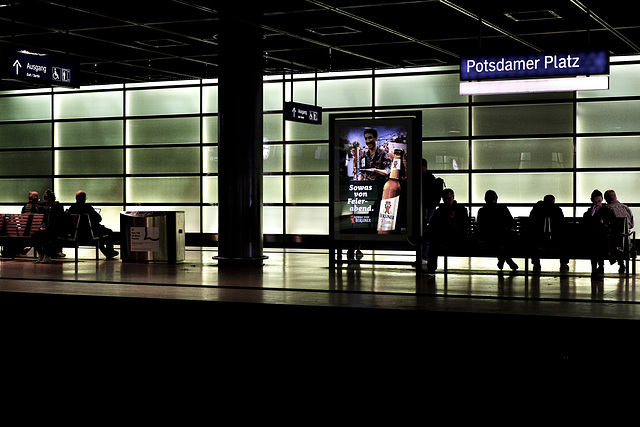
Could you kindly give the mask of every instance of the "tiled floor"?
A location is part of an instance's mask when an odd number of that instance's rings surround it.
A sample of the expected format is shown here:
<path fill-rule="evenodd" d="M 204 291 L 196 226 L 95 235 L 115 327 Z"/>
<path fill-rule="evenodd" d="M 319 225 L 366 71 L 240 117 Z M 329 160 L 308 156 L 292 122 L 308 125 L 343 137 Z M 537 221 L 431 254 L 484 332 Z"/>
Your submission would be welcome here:
<path fill-rule="evenodd" d="M 177 264 L 123 262 L 92 259 L 93 251 L 81 252 L 79 263 L 64 258 L 49 264 L 36 264 L 34 258 L 0 259 L 0 299 L 6 324 L 18 319 L 38 321 L 48 332 L 56 331 L 77 340 L 80 326 L 115 340 L 126 339 L 129 344 L 153 337 L 175 343 L 232 343 L 245 357 L 251 350 L 278 354 L 285 349 L 314 348 L 315 358 L 332 348 L 364 354 L 375 347 L 377 354 L 425 354 L 440 358 L 493 356 L 507 352 L 529 357 L 565 361 L 600 355 L 605 347 L 607 356 L 626 352 L 631 340 L 616 338 L 634 328 L 640 318 L 640 295 L 636 290 L 636 278 L 618 274 L 616 265 L 608 265 L 604 277 L 592 278 L 588 261 L 571 261 L 569 273 L 557 273 L 558 261 L 542 260 L 543 274 L 536 276 L 506 272 L 498 274 L 495 259 L 450 259 L 450 274 L 425 277 L 410 266 L 411 254 L 388 252 L 365 252 L 365 259 L 374 263 L 329 268 L 329 255 L 327 250 L 266 249 L 264 267 L 251 269 L 229 269 L 217 267 L 215 248 L 187 248 L 185 262 Z"/>

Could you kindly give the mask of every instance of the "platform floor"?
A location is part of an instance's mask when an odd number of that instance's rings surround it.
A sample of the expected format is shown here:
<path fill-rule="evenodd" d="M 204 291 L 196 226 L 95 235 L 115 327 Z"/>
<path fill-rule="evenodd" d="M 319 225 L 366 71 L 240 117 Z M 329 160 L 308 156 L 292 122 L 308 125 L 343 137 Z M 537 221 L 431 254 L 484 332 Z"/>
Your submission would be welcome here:
<path fill-rule="evenodd" d="M 44 341 L 57 348 L 99 348 L 98 355 L 143 352 L 150 354 L 177 355 L 195 360 L 223 357 L 228 361 L 249 363 L 256 358 L 278 362 L 291 359 L 345 364 L 348 360 L 385 360 L 390 364 L 420 361 L 489 361 L 499 359 L 546 361 L 563 364 L 635 355 L 635 330 L 640 324 L 640 297 L 636 277 L 617 274 L 617 265 L 607 265 L 603 277 L 591 277 L 589 261 L 571 261 L 569 273 L 558 273 L 558 261 L 542 260 L 543 272 L 537 276 L 498 271 L 495 259 L 451 258 L 449 275 L 424 276 L 409 265 L 412 254 L 393 252 L 365 252 L 364 264 L 329 268 L 329 254 L 327 250 L 265 249 L 266 260 L 261 268 L 235 269 L 217 267 L 216 248 L 188 247 L 184 263 L 172 264 L 95 260 L 93 250 L 81 251 L 78 264 L 72 257 L 38 265 L 32 257 L 0 260 L 0 305 L 5 341 L 27 339 L 30 346 Z M 525 260 L 515 260 L 523 269 Z"/>

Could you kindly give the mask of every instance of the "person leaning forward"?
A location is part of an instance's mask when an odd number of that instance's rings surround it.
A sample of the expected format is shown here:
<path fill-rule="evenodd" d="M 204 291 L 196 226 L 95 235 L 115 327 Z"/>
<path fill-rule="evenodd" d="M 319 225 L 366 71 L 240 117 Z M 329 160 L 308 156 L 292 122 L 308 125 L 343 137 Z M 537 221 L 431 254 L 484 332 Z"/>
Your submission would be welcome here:
<path fill-rule="evenodd" d="M 102 218 L 100 214 L 94 209 L 92 205 L 86 203 L 87 195 L 83 190 L 76 191 L 76 203 L 70 205 L 68 212 L 71 214 L 88 214 L 93 229 L 100 237 L 99 248 L 103 254 L 107 259 L 111 259 L 118 255 L 118 251 L 115 251 L 113 245 L 113 231 L 101 224 Z"/>
<path fill-rule="evenodd" d="M 428 227 L 431 228 L 429 235 L 432 244 L 430 247 L 428 255 L 427 274 L 431 276 L 436 272 L 438 258 L 441 246 L 445 244 L 450 245 L 459 245 L 465 242 L 467 235 L 469 223 L 469 217 L 466 207 L 459 205 L 455 199 L 455 195 L 452 189 L 446 188 L 442 193 L 442 197 L 443 203 L 435 210 Z"/>

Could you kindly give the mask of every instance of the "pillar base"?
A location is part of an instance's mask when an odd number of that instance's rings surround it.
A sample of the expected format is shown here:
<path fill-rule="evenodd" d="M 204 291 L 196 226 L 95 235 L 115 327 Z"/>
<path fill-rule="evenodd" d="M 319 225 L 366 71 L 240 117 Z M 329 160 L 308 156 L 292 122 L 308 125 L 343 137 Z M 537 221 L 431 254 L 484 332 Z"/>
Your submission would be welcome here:
<path fill-rule="evenodd" d="M 233 258 L 216 256 L 211 259 L 218 260 L 218 267 L 234 267 L 238 268 L 247 267 L 262 267 L 264 264 L 264 260 L 269 258 L 267 256 L 253 257 Z"/>

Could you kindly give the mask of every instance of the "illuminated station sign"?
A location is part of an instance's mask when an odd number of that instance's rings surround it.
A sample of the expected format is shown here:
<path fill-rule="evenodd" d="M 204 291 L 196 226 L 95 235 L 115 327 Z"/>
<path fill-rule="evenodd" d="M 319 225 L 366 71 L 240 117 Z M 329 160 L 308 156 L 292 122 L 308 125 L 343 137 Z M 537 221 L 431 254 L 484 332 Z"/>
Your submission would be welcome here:
<path fill-rule="evenodd" d="M 472 95 L 518 93 L 551 92 L 587 90 L 605 90 L 609 88 L 609 54 L 605 51 L 594 51 L 590 52 L 566 53 L 541 53 L 526 55 L 506 55 L 471 57 L 461 59 L 460 76 L 460 95 Z"/>
<path fill-rule="evenodd" d="M 511 55 L 462 58 L 459 78 L 463 81 L 495 79 L 548 77 L 581 76 L 609 74 L 609 54 L 605 51 L 596 51 L 594 52 L 584 52 L 560 54 L 542 53 L 527 55 Z"/>

